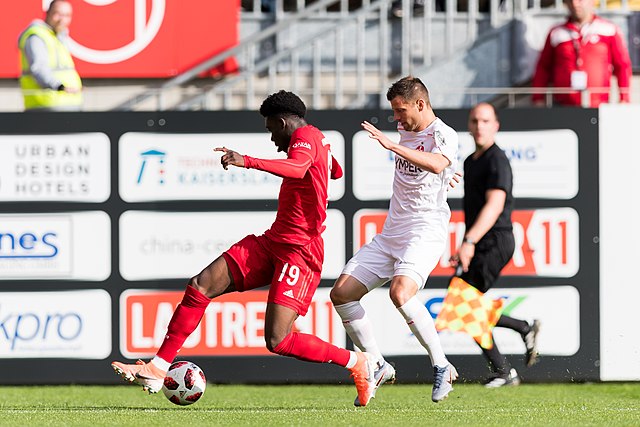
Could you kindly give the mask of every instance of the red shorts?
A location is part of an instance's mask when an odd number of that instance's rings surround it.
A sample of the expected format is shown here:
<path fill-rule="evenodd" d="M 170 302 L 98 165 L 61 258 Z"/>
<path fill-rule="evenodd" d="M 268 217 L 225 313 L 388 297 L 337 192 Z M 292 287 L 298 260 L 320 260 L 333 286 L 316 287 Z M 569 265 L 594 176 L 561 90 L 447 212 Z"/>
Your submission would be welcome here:
<path fill-rule="evenodd" d="M 320 281 L 324 252 L 323 239 L 319 235 L 315 240 L 304 246 L 273 242 L 263 235 L 259 236 L 248 235 L 222 254 L 226 261 L 233 278 L 235 290 L 241 292 L 270 285 L 268 302 L 277 304 L 291 308 L 301 316 L 305 315 Z"/>

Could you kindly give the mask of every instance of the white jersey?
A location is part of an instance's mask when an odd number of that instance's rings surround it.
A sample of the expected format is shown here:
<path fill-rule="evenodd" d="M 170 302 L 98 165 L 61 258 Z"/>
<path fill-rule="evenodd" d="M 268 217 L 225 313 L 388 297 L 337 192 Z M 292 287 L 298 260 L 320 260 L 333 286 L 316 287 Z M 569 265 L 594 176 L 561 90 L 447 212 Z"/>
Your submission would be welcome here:
<path fill-rule="evenodd" d="M 441 153 L 451 162 L 441 173 L 437 174 L 425 171 L 412 164 L 401 156 L 395 155 L 395 170 L 393 186 L 393 192 L 390 202 L 389 211 L 381 234 L 388 236 L 403 236 L 412 235 L 425 229 L 430 219 L 435 216 L 449 220 L 450 216 L 450 209 L 447 202 L 447 193 L 449 182 L 457 169 L 458 145 L 458 136 L 456 131 L 447 125 L 437 117 L 427 128 L 419 132 L 405 131 L 399 123 L 400 145 L 416 150 L 433 153 Z"/>

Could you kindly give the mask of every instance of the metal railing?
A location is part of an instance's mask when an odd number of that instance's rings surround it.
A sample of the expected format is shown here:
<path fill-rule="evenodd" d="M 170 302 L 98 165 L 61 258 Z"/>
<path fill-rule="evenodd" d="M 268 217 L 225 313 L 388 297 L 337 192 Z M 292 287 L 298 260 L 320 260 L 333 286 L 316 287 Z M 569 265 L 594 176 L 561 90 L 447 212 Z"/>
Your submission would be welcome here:
<path fill-rule="evenodd" d="M 462 9 L 460 0 L 424 0 L 422 11 L 414 9 L 413 0 L 361 0 L 357 2 L 345 0 L 273 0 L 269 12 L 262 12 L 262 0 L 244 0 L 241 20 L 254 22 L 257 28 L 267 26 L 242 39 L 238 45 L 207 60 L 158 86 L 147 88 L 113 108 L 122 110 L 255 109 L 266 95 L 282 88 L 294 91 L 307 99 L 311 108 L 358 108 L 386 106 L 385 94 L 389 84 L 400 76 L 411 74 L 472 45 L 481 34 L 493 31 L 524 13 L 566 14 L 561 0 L 524 0 L 469 0 Z M 201 79 L 200 75 L 229 59 L 236 58 L 240 71 L 215 79 Z M 469 94 L 495 93 L 514 97 L 527 92 L 525 88 L 459 88 Z M 628 10 L 627 0 L 622 0 L 622 13 Z M 438 6 L 446 10 L 437 10 L 436 1 L 445 1 Z M 546 93 L 555 94 L 559 89 L 549 89 Z M 599 7 L 606 8 L 604 0 Z"/>
<path fill-rule="evenodd" d="M 380 75 L 388 74 L 388 58 L 389 44 L 386 13 L 390 0 L 372 1 L 368 6 L 347 14 L 341 14 L 315 30 L 296 38 L 296 42 L 279 48 L 273 54 L 259 60 L 254 60 L 256 55 L 256 44 L 252 44 L 244 51 L 246 68 L 234 76 L 230 76 L 202 93 L 179 104 L 178 110 L 196 106 L 207 110 L 215 106 L 212 101 L 217 97 L 221 99 L 217 107 L 227 109 L 232 108 L 232 98 L 236 93 L 244 98 L 244 105 L 251 105 L 266 92 L 271 93 L 284 84 L 293 91 L 310 97 L 312 108 L 321 108 L 323 92 L 331 92 L 336 108 L 345 108 L 349 94 L 353 98 L 350 104 L 354 106 L 363 104 L 366 91 L 364 87 L 367 69 L 378 70 L 379 75 L 368 77 L 378 79 L 374 91 L 378 92 L 386 86 L 386 79 L 379 79 Z M 380 27 L 378 34 L 380 53 L 375 65 L 367 63 L 365 42 L 367 21 L 374 18 Z M 256 41 L 264 40 L 281 29 L 300 33 L 299 29 L 293 29 L 284 21 L 257 35 Z M 350 29 L 355 38 L 355 44 L 350 45 L 355 49 L 351 56 L 354 60 L 350 65 L 345 51 L 347 47 L 346 34 Z M 347 94 L 345 81 L 347 73 L 356 80 L 352 84 L 353 93 Z M 336 52 L 332 60 L 322 52 L 328 48 Z M 261 93 L 256 87 L 259 80 L 264 84 Z M 299 24 L 302 17 L 298 16 L 292 20 Z M 323 88 L 323 79 L 325 84 L 329 82 L 330 88 Z M 323 3 L 330 4 L 335 2 L 319 2 L 314 6 L 319 6 Z M 334 72 L 323 72 L 323 67 Z M 283 76 L 287 83 L 282 82 Z"/>
<path fill-rule="evenodd" d="M 454 95 L 465 95 L 467 101 L 460 108 L 470 107 L 482 101 L 487 101 L 487 98 L 492 98 L 492 103 L 501 108 L 511 108 L 537 106 L 551 107 L 555 105 L 554 95 L 580 94 L 581 107 L 590 107 L 591 99 L 591 95 L 598 94 L 609 94 L 609 103 L 619 103 L 617 96 L 620 92 L 617 88 L 601 87 L 593 87 L 582 90 L 577 90 L 570 87 L 548 87 L 544 88 L 522 87 L 477 87 L 475 88 L 439 88 L 431 91 L 431 97 L 435 107 L 437 107 L 439 98 Z M 543 95 L 543 99 L 541 103 L 532 103 L 532 95 Z"/>
<path fill-rule="evenodd" d="M 577 93 L 574 89 L 566 88 L 500 87 L 441 87 L 430 87 L 430 96 L 434 108 L 450 108 L 445 101 L 452 96 L 462 95 L 462 100 L 455 108 L 467 108 L 482 101 L 492 102 L 497 106 L 503 108 L 515 108 L 532 106 L 531 94 L 544 94 L 544 106 L 550 107 L 556 105 L 553 95 Z M 610 103 L 618 103 L 617 95 L 619 90 L 614 86 L 610 88 L 592 88 L 581 92 L 582 106 L 588 107 L 590 93 L 610 93 Z M 106 87 L 89 92 L 85 91 L 85 105 L 95 106 L 98 100 L 106 101 L 112 95 L 113 89 Z M 379 106 L 384 109 L 390 108 L 386 99 L 386 91 L 388 87 L 384 87 L 384 92 L 383 101 Z M 187 100 L 194 96 L 185 89 L 178 89 L 185 92 L 180 97 Z M 640 91 L 632 93 L 632 102 L 640 102 Z M 102 111 L 102 109 L 93 107 L 85 108 L 85 111 Z M 151 90 L 149 94 L 152 98 L 162 95 Z M 321 109 L 325 107 L 318 108 L 309 103 L 309 109 Z M 16 97 L 15 104 L 21 103 L 20 99 Z M 287 86 L 282 86 L 288 90 L 292 90 Z M 206 110 L 206 105 L 199 106 Z M 354 104 L 353 108 L 361 108 Z M 338 107 L 330 106 L 331 110 Z M 196 97 L 204 96 L 199 93 Z M 251 109 L 257 109 L 258 105 Z M 212 111 L 217 109 L 208 108 Z"/>
<path fill-rule="evenodd" d="M 402 0 L 401 18 L 391 15 L 392 0 L 364 0 L 355 8 L 347 0 L 318 0 L 307 5 L 304 1 L 296 0 L 294 10 L 288 12 L 284 0 L 275 0 L 275 9 L 269 15 L 257 10 L 260 0 L 252 0 L 253 11 L 241 12 L 242 19 L 273 19 L 273 24 L 245 38 L 235 47 L 216 55 L 187 71 L 154 87 L 150 87 L 118 105 L 114 109 L 130 110 L 139 109 L 253 109 L 264 95 L 278 87 L 286 87 L 301 92 L 312 99 L 312 107 L 354 108 L 375 105 L 391 80 L 400 75 L 410 74 L 420 67 L 429 66 L 436 58 L 445 56 L 475 40 L 482 22 L 488 22 L 487 28 L 497 26 L 513 17 L 513 8 L 499 7 L 500 0 L 490 0 L 491 7 L 488 12 L 480 12 L 479 0 L 470 0 L 469 12 L 458 12 L 450 0 L 446 12 L 436 11 L 435 0 L 425 0 L 424 12 L 420 18 L 415 16 L 411 0 Z M 240 72 L 217 79 L 203 80 L 197 77 L 232 57 L 240 63 Z M 197 95 L 184 99 L 185 90 L 175 90 L 198 82 Z M 433 46 L 432 39 L 445 35 L 443 46 Z M 273 51 L 265 53 L 265 45 L 273 47 Z M 466 36 L 459 40 L 457 36 L 462 30 Z"/>

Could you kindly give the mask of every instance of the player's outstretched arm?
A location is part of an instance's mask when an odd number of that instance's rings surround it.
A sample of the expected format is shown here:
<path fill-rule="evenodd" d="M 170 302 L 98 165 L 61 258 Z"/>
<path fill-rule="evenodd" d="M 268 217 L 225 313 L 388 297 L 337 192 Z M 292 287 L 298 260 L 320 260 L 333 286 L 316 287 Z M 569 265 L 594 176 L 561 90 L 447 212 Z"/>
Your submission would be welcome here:
<path fill-rule="evenodd" d="M 245 167 L 264 171 L 283 178 L 294 178 L 299 179 L 303 178 L 313 162 L 312 158 L 309 154 L 296 150 L 290 153 L 288 159 L 259 159 L 248 156 L 244 156 Z"/>
<path fill-rule="evenodd" d="M 217 152 L 222 152 L 224 153 L 221 158 L 221 164 L 226 171 L 230 165 L 241 167 L 245 166 L 244 156 L 232 150 L 230 150 L 225 147 L 218 147 L 213 150 Z"/>
<path fill-rule="evenodd" d="M 367 121 L 363 121 L 362 126 L 369 134 L 370 138 L 375 139 L 386 149 L 389 150 L 402 157 L 414 165 L 424 170 L 434 173 L 439 173 L 450 165 L 450 160 L 442 154 L 424 152 L 405 147 L 392 141 L 387 137 L 378 129 Z"/>
<path fill-rule="evenodd" d="M 225 147 L 218 147 L 213 150 L 225 153 L 221 158 L 221 164 L 226 171 L 230 165 L 244 168 L 261 170 L 285 178 L 296 178 L 300 179 L 304 177 L 307 171 L 313 162 L 310 156 L 306 154 L 297 152 L 292 153 L 290 158 L 284 159 L 260 159 L 240 154 Z"/>
<path fill-rule="evenodd" d="M 395 143 L 383 134 L 383 132 L 378 129 L 373 125 L 367 121 L 363 121 L 361 124 L 362 128 L 368 132 L 369 132 L 369 137 L 378 141 L 382 147 L 388 150 L 392 150 L 394 146 L 400 145 Z"/>

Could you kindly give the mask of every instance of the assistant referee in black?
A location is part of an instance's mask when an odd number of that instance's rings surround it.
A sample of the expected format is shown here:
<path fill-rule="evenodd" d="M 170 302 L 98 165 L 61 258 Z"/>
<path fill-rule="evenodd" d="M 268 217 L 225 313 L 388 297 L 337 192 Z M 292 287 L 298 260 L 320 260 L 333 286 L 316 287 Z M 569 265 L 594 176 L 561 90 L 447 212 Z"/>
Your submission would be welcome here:
<path fill-rule="evenodd" d="M 464 161 L 464 191 L 463 206 L 466 229 L 464 239 L 451 260 L 452 264 L 456 268 L 456 275 L 470 285 L 484 293 L 494 285 L 501 271 L 512 257 L 515 249 L 515 242 L 511 218 L 514 202 L 512 194 L 513 180 L 511 165 L 505 153 L 494 141 L 500 126 L 496 109 L 489 103 L 480 103 L 471 109 L 468 120 L 468 129 L 475 142 L 475 151 Z M 486 386 L 491 388 L 520 384 L 520 378 L 505 356 L 501 354 L 494 340 L 494 346 L 490 349 L 482 348 L 483 354 L 489 362 L 492 373 L 485 382 Z M 526 365 L 530 366 L 537 362 L 538 355 L 536 341 L 539 325 L 537 320 L 532 323 L 502 315 L 495 326 L 510 328 L 521 334 L 526 348 Z"/>

